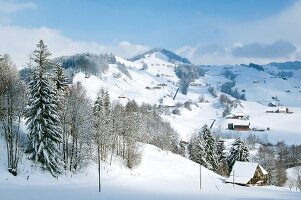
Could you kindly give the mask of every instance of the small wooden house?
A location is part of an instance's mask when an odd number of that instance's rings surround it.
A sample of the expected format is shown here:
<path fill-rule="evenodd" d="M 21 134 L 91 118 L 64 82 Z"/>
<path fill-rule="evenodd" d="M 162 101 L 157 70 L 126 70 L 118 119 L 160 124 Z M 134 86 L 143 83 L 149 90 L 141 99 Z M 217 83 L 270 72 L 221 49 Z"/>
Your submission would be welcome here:
<path fill-rule="evenodd" d="M 248 121 L 238 121 L 236 122 L 237 121 L 228 123 L 228 128 L 229 130 L 244 131 L 249 131 L 250 129 L 250 122 Z"/>
<path fill-rule="evenodd" d="M 247 186 L 250 185 L 267 185 L 268 173 L 262 166 L 257 163 L 245 162 L 236 161 L 233 167 L 229 177 L 226 180 L 227 183 L 231 183 L 241 185 Z"/>
<path fill-rule="evenodd" d="M 289 113 L 289 109 L 287 107 L 281 106 L 277 108 L 279 109 L 276 110 L 276 113 Z"/>
<path fill-rule="evenodd" d="M 250 117 L 248 115 L 242 112 L 238 112 L 234 113 L 230 115 L 229 115 L 225 118 L 230 119 L 247 119 Z"/>

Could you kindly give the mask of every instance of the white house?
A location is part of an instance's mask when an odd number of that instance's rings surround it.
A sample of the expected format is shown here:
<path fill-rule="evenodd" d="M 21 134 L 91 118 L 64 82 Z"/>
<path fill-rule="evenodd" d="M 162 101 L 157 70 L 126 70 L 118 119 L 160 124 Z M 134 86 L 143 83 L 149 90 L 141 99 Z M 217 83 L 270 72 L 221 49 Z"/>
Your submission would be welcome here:
<path fill-rule="evenodd" d="M 281 106 L 279 107 L 278 108 L 276 112 L 279 113 L 288 113 L 289 111 L 287 107 Z"/>

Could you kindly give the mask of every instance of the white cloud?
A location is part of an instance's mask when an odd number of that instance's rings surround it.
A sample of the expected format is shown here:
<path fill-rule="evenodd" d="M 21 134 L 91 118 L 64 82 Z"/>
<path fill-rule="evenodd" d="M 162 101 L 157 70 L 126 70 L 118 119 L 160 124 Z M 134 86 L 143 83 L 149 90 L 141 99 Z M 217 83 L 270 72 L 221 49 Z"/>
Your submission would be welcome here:
<path fill-rule="evenodd" d="M 273 61 L 278 62 L 300 59 L 301 52 L 296 52 L 296 47 L 287 42 L 282 41 L 277 41 L 269 45 L 259 43 L 253 44 L 255 43 L 245 45 L 238 43 L 233 44 L 232 46 L 227 48 L 219 45 L 205 45 L 189 46 L 185 46 L 176 50 L 176 53 L 182 56 L 188 58 L 192 62 L 196 64 L 214 65 L 235 64 L 247 64 L 251 62 L 261 64 L 265 64 L 269 63 Z"/>
<path fill-rule="evenodd" d="M 24 10 L 32 10 L 37 8 L 37 7 L 34 3 L 30 2 L 28 2 L 18 3 L 12 0 L 0 0 L 0 25 L 3 24 L 10 24 L 11 22 L 11 16 L 16 14 L 18 12 Z"/>
<path fill-rule="evenodd" d="M 15 13 L 22 10 L 31 9 L 36 9 L 36 5 L 35 4 L 31 2 L 17 3 L 13 1 L 0 1 L 0 14 L 10 14 Z"/>
<path fill-rule="evenodd" d="M 258 58 L 288 58 L 296 52 L 296 47 L 288 41 L 280 40 L 271 44 L 251 43 L 252 44 L 242 45 L 243 46 L 233 48 L 232 53 L 233 55 L 237 57 Z"/>
<path fill-rule="evenodd" d="M 185 56 L 193 62 L 200 64 L 236 64 L 254 62 L 262 64 L 268 63 L 272 61 L 283 61 L 300 59 L 301 51 L 301 1 L 295 1 L 291 6 L 279 13 L 265 18 L 252 21 L 236 23 L 232 21 L 221 19 L 218 20 L 210 18 L 207 20 L 211 21 L 211 26 L 220 32 L 220 37 L 218 46 L 222 47 L 226 50 L 223 52 L 213 48 L 209 49 L 205 46 L 217 46 L 215 45 L 205 45 L 185 46 L 176 50 L 179 54 Z M 280 44 L 276 41 L 288 41 Z M 232 54 L 233 49 L 235 49 L 234 53 L 236 56 Z M 249 52 L 238 52 L 244 50 Z M 250 50 L 252 50 L 252 56 L 250 51 Z"/>
<path fill-rule="evenodd" d="M 119 56 L 126 57 L 130 57 L 143 52 L 149 48 L 145 46 L 132 44 L 126 41 L 120 42 L 119 44 L 107 46 L 102 45 L 95 42 L 88 42 L 76 41 L 69 38 L 63 35 L 60 31 L 52 29 L 46 27 L 36 28 L 26 28 L 15 26 L 0 26 L 0 54 L 6 53 L 10 54 L 14 61 L 19 67 L 26 64 L 28 60 L 30 54 L 35 48 L 35 43 L 36 45 L 40 39 L 44 40 L 49 49 L 52 54 L 52 57 L 55 57 L 67 55 L 71 55 L 77 53 L 87 52 L 99 54 L 100 53 L 112 53 Z"/>
<path fill-rule="evenodd" d="M 122 41 L 117 45 L 108 47 L 108 49 L 112 51 L 113 53 L 117 55 L 121 55 L 126 58 L 129 58 L 141 53 L 145 52 L 150 49 L 149 48 L 149 47 L 141 45 L 133 44 L 127 41 Z"/>

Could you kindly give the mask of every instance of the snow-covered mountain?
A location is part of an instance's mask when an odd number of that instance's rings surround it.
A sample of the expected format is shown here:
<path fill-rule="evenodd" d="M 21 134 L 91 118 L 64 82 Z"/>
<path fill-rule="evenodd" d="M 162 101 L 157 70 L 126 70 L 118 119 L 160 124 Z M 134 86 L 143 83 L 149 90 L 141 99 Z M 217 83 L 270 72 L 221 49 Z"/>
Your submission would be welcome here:
<path fill-rule="evenodd" d="M 155 49 L 129 60 L 116 56 L 105 64 L 100 64 L 101 73 L 89 73 L 88 77 L 84 69 L 75 69 L 73 82 L 81 82 L 87 90 L 90 97 L 94 99 L 98 90 L 102 87 L 108 88 L 112 99 L 121 101 L 125 104 L 128 100 L 134 100 L 141 104 L 144 102 L 154 105 L 155 104 L 162 109 L 162 115 L 178 132 L 183 140 L 187 141 L 194 132 L 199 129 L 205 124 L 211 125 L 215 121 L 212 128 L 220 132 L 228 134 L 233 131 L 227 130 L 229 120 L 222 116 L 225 108 L 220 104 L 218 97 L 214 97 L 208 90 L 209 88 L 213 89 L 217 96 L 223 94 L 227 95 L 230 99 L 235 100 L 230 94 L 225 94 L 223 90 L 224 84 L 228 82 L 236 83 L 230 90 L 244 95 L 246 100 L 241 100 L 237 107 L 232 109 L 232 114 L 236 112 L 242 112 L 249 116 L 250 127 L 256 129 L 271 129 L 263 132 L 253 131 L 247 132 L 268 138 L 272 142 L 284 140 L 290 143 L 301 144 L 300 133 L 292 126 L 301 120 L 301 88 L 300 78 L 301 70 L 297 69 L 291 70 L 287 77 L 288 70 L 270 64 L 265 66 L 259 66 L 252 64 L 248 65 L 206 66 L 199 66 L 206 72 L 204 76 L 190 82 L 187 95 L 178 92 L 180 78 L 176 75 L 175 70 L 179 65 L 191 62 L 176 62 L 170 61 L 170 58 L 164 54 L 165 49 Z M 288 107 L 293 113 L 289 114 L 280 113 L 276 114 L 265 113 L 272 109 L 276 110 L 280 105 Z M 87 56 L 89 62 L 97 63 L 94 56 Z M 237 132 L 235 130 L 235 134 L 244 136 L 249 134 Z M 275 108 L 267 107 L 270 103 L 275 104 Z M 91 66 L 97 67 L 96 63 Z"/>
<path fill-rule="evenodd" d="M 184 63 L 185 64 L 191 64 L 191 62 L 186 58 L 184 58 L 176 54 L 171 51 L 167 50 L 163 48 L 154 48 L 142 54 L 136 56 L 128 60 L 135 62 L 133 61 L 135 61 L 152 56 L 152 55 L 156 57 L 174 64 Z"/>
<path fill-rule="evenodd" d="M 245 65 L 210 66 L 199 66 L 206 74 L 189 81 L 188 93 L 184 95 L 177 91 L 181 85 L 179 77 L 175 72 L 178 66 L 184 65 L 189 66 L 184 73 L 193 71 L 188 68 L 196 67 L 186 59 L 164 49 L 157 48 L 128 60 L 117 56 L 111 55 L 80 54 L 68 57 L 62 57 L 54 60 L 62 63 L 68 75 L 73 78 L 73 82 L 81 82 L 85 87 L 89 96 L 94 100 L 98 90 L 102 87 L 107 88 L 113 100 L 117 100 L 125 104 L 130 100 L 134 100 L 139 103 L 147 103 L 155 105 L 161 109 L 163 118 L 170 122 L 173 127 L 180 135 L 180 139 L 188 141 L 192 134 L 205 124 L 212 125 L 213 129 L 224 134 L 233 134 L 228 130 L 228 124 L 232 121 L 222 116 L 226 108 L 219 102 L 219 95 L 224 94 L 233 100 L 238 97 L 244 97 L 237 106 L 233 107 L 230 113 L 241 112 L 249 117 L 250 129 L 266 130 L 262 132 L 249 130 L 248 134 L 234 131 L 237 135 L 246 136 L 251 133 L 266 138 L 274 143 L 284 140 L 289 143 L 301 144 L 300 133 L 294 126 L 301 120 L 301 71 L 298 67 L 298 62 L 276 63 L 260 66 L 255 64 Z M 292 114 L 275 114 L 267 113 L 267 111 L 276 111 L 280 105 L 288 108 Z M 269 104 L 277 107 L 268 107 Z M 217 94 L 212 96 L 212 91 Z"/>

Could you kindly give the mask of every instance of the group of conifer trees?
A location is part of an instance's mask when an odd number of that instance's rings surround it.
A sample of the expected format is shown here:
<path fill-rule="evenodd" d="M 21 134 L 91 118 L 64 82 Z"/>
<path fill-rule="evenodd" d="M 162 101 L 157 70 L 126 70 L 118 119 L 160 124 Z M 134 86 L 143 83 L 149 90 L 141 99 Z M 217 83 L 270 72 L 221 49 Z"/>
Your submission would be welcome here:
<path fill-rule="evenodd" d="M 30 66 L 30 74 L 28 86 L 20 80 L 18 72 L 7 55 L 0 57 L 1 72 L 0 76 L 1 80 L 0 91 L 0 123 L 7 146 L 8 162 L 8 170 L 17 176 L 18 162 L 24 152 L 29 158 L 56 177 L 65 171 L 73 172 L 85 166 L 92 161 L 100 160 L 109 164 L 115 159 L 122 161 L 127 167 L 132 168 L 141 161 L 141 143 L 147 143 L 154 144 L 163 149 L 170 150 L 174 152 L 178 151 L 178 138 L 176 133 L 171 127 L 169 123 L 163 121 L 155 107 L 147 104 L 139 105 L 133 100 L 123 105 L 117 101 L 111 101 L 108 90 L 104 88 L 100 89 L 94 102 L 88 97 L 84 88 L 80 83 L 66 84 L 70 82 L 65 77 L 63 68 L 57 63 L 50 59 L 50 53 L 42 40 L 37 44 L 37 48 L 33 53 L 33 62 Z M 21 119 L 26 119 L 27 134 L 21 133 L 20 129 Z"/>
<path fill-rule="evenodd" d="M 229 155 L 226 155 L 224 142 L 221 138 L 217 140 L 207 125 L 205 125 L 199 133 L 193 136 L 190 140 L 189 147 L 188 145 L 189 155 L 190 159 L 200 164 L 205 167 L 218 173 L 223 176 L 228 176 L 236 160 L 237 161 L 249 161 L 249 151 L 247 147 L 244 143 L 240 138 L 236 139 L 232 146 L 230 150 Z"/>

